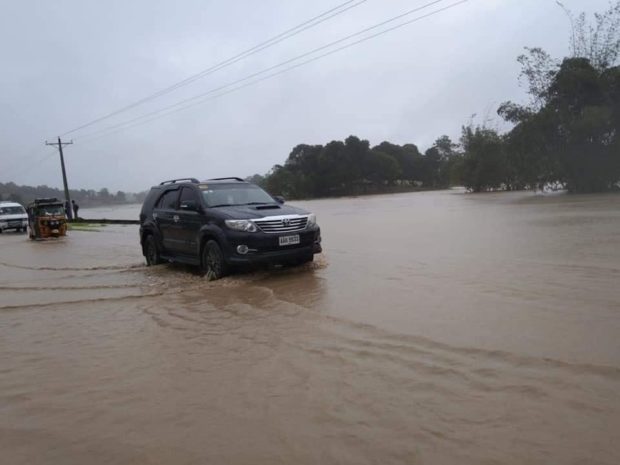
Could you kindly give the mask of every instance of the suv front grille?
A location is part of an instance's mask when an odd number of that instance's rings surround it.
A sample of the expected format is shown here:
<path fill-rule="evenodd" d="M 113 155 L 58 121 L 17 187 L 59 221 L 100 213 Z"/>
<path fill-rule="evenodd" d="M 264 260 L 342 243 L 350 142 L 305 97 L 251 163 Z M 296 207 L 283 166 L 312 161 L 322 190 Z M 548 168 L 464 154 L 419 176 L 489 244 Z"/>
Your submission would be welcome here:
<path fill-rule="evenodd" d="M 307 216 L 285 216 L 281 217 L 269 217 L 262 219 L 253 220 L 255 224 L 259 227 L 259 229 L 266 233 L 283 233 L 300 231 L 305 229 L 307 224 L 308 218 Z"/>

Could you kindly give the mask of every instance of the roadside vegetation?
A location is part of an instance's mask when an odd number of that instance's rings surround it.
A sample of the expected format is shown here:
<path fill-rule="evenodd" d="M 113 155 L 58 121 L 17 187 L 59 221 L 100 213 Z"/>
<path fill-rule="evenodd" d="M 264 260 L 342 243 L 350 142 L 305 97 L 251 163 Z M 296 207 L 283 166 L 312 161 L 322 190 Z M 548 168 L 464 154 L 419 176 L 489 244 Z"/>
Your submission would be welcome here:
<path fill-rule="evenodd" d="M 552 187 L 579 193 L 619 190 L 620 174 L 620 68 L 617 64 L 620 53 L 620 0 L 606 11 L 595 15 L 590 23 L 584 14 L 570 18 L 574 29 L 570 42 L 571 55 L 561 60 L 554 59 L 541 48 L 526 48 L 526 52 L 517 58 L 522 68 L 520 79 L 527 88 L 531 100 L 524 104 L 506 102 L 500 105 L 497 113 L 513 126 L 510 131 L 501 134 L 497 129 L 471 123 L 463 127 L 459 143 L 453 143 L 448 136 L 439 137 L 432 147 L 422 153 L 415 144 L 398 145 L 386 142 L 370 148 L 369 142 L 352 135 L 343 141 L 333 141 L 323 145 L 299 145 L 294 148 L 283 165 L 276 165 L 265 176 L 255 175 L 248 179 L 260 184 L 271 192 L 290 198 L 308 198 L 421 189 L 445 188 L 451 185 L 462 185 L 473 191 L 540 189 Z"/>
<path fill-rule="evenodd" d="M 108 205 L 116 205 L 136 203 L 141 203 L 144 199 L 147 192 L 142 192 L 137 194 L 120 191 L 112 194 L 107 188 L 103 188 L 98 191 L 90 189 L 70 190 L 70 195 L 71 199 L 76 201 L 81 207 L 92 207 Z M 60 199 L 65 199 L 64 190 L 43 185 L 37 186 L 18 185 L 12 182 L 7 183 L 0 183 L 0 200 L 4 200 L 13 201 L 25 205 L 37 198 L 47 198 L 54 197 Z"/>
<path fill-rule="evenodd" d="M 451 184 L 450 173 L 456 158 L 455 146 L 447 136 L 438 139 L 433 147 L 422 154 L 414 144 L 398 145 L 386 142 L 371 148 L 368 141 L 351 136 L 344 141 L 333 141 L 325 145 L 299 145 L 294 148 L 284 165 L 277 165 L 265 176 L 255 175 L 248 179 L 261 185 L 271 193 L 277 193 L 289 198 L 306 198 L 342 195 L 354 195 L 426 188 L 444 188 Z"/>
<path fill-rule="evenodd" d="M 107 226 L 104 224 L 97 223 L 75 222 L 69 222 L 67 226 L 69 230 L 89 232 L 100 232 L 102 228 Z"/>

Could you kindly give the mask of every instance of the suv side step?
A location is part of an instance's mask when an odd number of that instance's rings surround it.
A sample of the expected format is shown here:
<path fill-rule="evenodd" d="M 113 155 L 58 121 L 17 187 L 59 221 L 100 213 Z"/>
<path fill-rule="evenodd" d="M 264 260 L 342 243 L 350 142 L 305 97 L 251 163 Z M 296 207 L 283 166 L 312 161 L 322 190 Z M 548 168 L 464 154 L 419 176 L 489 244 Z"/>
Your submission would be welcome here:
<path fill-rule="evenodd" d="M 167 261 L 171 263 L 180 263 L 189 265 L 200 266 L 200 259 L 183 255 L 173 256 L 168 256 L 163 254 L 159 256 L 162 260 Z"/>

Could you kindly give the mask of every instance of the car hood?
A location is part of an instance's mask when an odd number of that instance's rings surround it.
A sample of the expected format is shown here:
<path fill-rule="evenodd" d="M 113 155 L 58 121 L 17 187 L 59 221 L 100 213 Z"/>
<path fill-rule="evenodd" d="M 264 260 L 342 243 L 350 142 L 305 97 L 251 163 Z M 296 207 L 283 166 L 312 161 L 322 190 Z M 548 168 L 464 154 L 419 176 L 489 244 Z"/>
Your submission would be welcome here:
<path fill-rule="evenodd" d="M 241 206 L 219 207 L 215 209 L 230 219 L 254 219 L 272 216 L 293 215 L 306 215 L 310 213 L 300 208 L 299 208 L 288 205 L 275 204 L 273 205 L 255 205 Z"/>

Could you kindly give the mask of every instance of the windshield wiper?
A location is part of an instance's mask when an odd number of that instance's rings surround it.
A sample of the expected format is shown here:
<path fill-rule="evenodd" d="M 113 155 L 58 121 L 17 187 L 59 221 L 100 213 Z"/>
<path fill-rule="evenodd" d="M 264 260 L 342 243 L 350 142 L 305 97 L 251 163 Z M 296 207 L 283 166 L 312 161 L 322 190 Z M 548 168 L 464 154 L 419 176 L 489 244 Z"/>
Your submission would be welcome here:
<path fill-rule="evenodd" d="M 275 203 L 273 202 L 249 202 L 245 204 L 243 205 L 269 205 Z"/>

